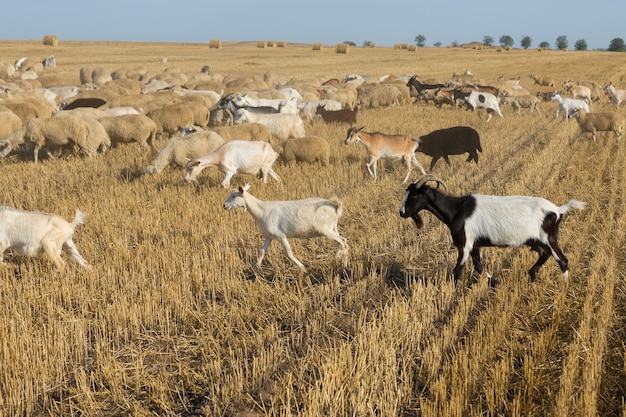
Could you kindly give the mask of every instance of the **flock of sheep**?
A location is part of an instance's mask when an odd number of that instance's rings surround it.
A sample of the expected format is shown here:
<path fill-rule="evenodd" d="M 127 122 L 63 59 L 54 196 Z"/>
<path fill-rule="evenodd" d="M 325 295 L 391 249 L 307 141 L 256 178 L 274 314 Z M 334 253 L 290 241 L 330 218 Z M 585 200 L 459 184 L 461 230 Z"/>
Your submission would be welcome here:
<path fill-rule="evenodd" d="M 224 176 L 222 186 L 227 188 L 235 174 L 249 174 L 281 180 L 271 166 L 280 158 L 286 162 L 329 163 L 330 145 L 324 138 L 306 135 L 307 124 L 317 117 L 327 123 L 345 123 L 349 128 L 345 143 L 360 142 L 368 153 L 367 169 L 375 181 L 378 159 L 404 159 L 407 168 L 406 183 L 414 165 L 427 174 L 415 157 L 415 151 L 431 156 L 431 172 L 438 159 L 468 153 L 468 161 L 478 162 L 478 152 L 482 152 L 478 131 L 466 126 L 438 130 L 420 137 L 365 132 L 356 125 L 360 109 L 428 102 L 488 111 L 488 123 L 493 113 L 503 117 L 499 105 L 510 105 L 517 114 L 522 108 L 541 113 L 537 105 L 545 99 L 558 103 L 558 113 L 577 119 L 581 134 L 591 132 L 595 141 L 597 131 L 614 131 L 619 141 L 624 131 L 624 118 L 617 112 L 590 113 L 589 104 L 608 96 L 616 108 L 626 97 L 626 90 L 617 90 L 610 82 L 602 88 L 565 81 L 562 86 L 572 97 L 562 96 L 557 90 L 545 97 L 542 93 L 532 94 L 515 79 L 500 79 L 488 86 L 468 71 L 445 81 L 389 76 L 378 78 L 349 75 L 340 80 L 296 79 L 280 82 L 269 72 L 262 76 L 232 76 L 210 72 L 207 66 L 191 76 L 171 68 L 155 74 L 139 69 L 127 72 L 85 68 L 80 69 L 81 86 L 41 87 L 34 78 L 17 77 L 20 69 L 26 74 L 25 60 L 16 63 L 16 79 L 3 82 L 0 104 L 0 158 L 20 149 L 31 152 L 36 163 L 42 152 L 50 158 L 69 151 L 93 157 L 111 147 L 137 142 L 144 151 L 156 154 L 144 171 L 156 175 L 169 166 L 185 167 L 184 181 L 195 181 L 204 168 L 215 166 Z M 491 245 L 506 246 L 528 245 L 541 256 L 531 270 L 531 278 L 550 255 L 555 257 L 567 275 L 567 260 L 556 244 L 556 231 L 563 214 L 571 207 L 582 208 L 584 203 L 573 201 L 562 207 L 531 197 L 514 202 L 489 196 L 468 196 L 461 201 L 449 196 L 447 212 L 462 215 L 463 222 L 445 216 L 432 197 L 443 193 L 427 185 L 428 181 L 444 182 L 428 175 L 408 188 L 400 213 L 402 217 L 412 217 L 420 227 L 419 210 L 429 210 L 449 226 L 459 253 L 455 278 L 471 253 L 476 271 L 481 269 L 478 247 Z M 337 257 L 344 260 L 348 250 L 347 240 L 338 233 L 337 222 L 343 211 L 341 201 L 315 198 L 293 201 L 261 201 L 250 194 L 248 185 L 232 192 L 224 204 L 225 209 L 244 207 L 254 217 L 265 239 L 256 262 L 259 266 L 272 239 L 280 242 L 287 256 L 304 271 L 305 267 L 293 254 L 287 239 L 323 236 L 338 242 Z M 0 255 L 8 249 L 31 256 L 45 253 L 59 270 L 65 265 L 59 255 L 64 251 L 86 268 L 90 268 L 71 241 L 74 230 L 84 219 L 79 211 L 70 223 L 53 214 L 26 212 L 5 207 L 0 209 Z M 543 87 L 557 88 L 552 79 L 530 75 L 534 83 Z M 491 222 L 485 219 L 507 215 L 521 220 L 514 223 Z M 548 232 L 546 222 L 554 224 Z"/>

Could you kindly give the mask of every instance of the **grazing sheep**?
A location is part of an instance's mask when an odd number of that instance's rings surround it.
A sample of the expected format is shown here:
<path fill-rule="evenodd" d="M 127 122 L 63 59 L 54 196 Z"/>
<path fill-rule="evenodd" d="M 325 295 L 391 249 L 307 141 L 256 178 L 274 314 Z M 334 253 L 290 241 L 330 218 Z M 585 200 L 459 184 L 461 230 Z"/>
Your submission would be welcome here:
<path fill-rule="evenodd" d="M 338 198 L 334 197 L 330 199 L 314 198 L 286 201 L 263 201 L 248 193 L 250 185 L 246 184 L 245 186 L 231 192 L 224 204 L 224 209 L 231 210 L 242 207 L 251 214 L 265 239 L 260 249 L 256 264 L 257 268 L 261 266 L 267 250 L 273 240 L 280 242 L 287 257 L 293 261 L 302 271 L 306 273 L 306 268 L 294 255 L 287 238 L 304 238 L 325 237 L 338 243 L 336 254 L 337 259 L 341 259 L 344 266 L 348 263 L 346 257 L 349 250 L 347 240 L 338 233 L 337 223 L 343 211 L 343 204 Z"/>
<path fill-rule="evenodd" d="M 539 97 L 531 95 L 515 96 L 510 96 L 506 95 L 500 99 L 500 104 L 510 105 L 516 114 L 520 114 L 520 109 L 525 108 L 530 109 L 529 112 L 530 114 L 534 110 L 541 115 L 542 114 L 538 106 L 541 101 Z"/>
<path fill-rule="evenodd" d="M 0 140 L 4 140 L 12 135 L 21 128 L 23 124 L 21 119 L 17 115 L 12 112 L 8 111 L 2 111 L 0 114 Z"/>
<path fill-rule="evenodd" d="M 589 113 L 589 108 L 587 102 L 582 100 L 565 97 L 562 97 L 558 91 L 554 91 L 551 96 L 551 100 L 558 102 L 558 106 L 555 118 L 559 118 L 558 117 L 559 112 L 563 111 L 566 120 L 574 110 L 581 108 L 587 113 Z"/>
<path fill-rule="evenodd" d="M 151 146 L 155 151 L 159 151 L 156 145 L 156 137 L 157 127 L 155 122 L 147 116 L 142 114 L 131 114 L 127 115 L 112 116 L 101 118 L 100 121 L 109 135 L 111 142 L 116 144 L 121 143 L 128 143 L 135 142 L 139 143 L 142 147 L 147 148 Z"/>
<path fill-rule="evenodd" d="M 319 162 L 325 166 L 329 164 L 330 154 L 330 145 L 326 139 L 316 136 L 305 136 L 307 137 L 289 139 L 282 145 L 283 151 L 281 155 L 281 160 L 286 163 L 301 162 L 312 163 Z"/>
<path fill-rule="evenodd" d="M 25 211 L 9 207 L 0 207 L 0 263 L 4 263 L 4 253 L 9 249 L 18 254 L 33 257 L 45 253 L 55 265 L 55 271 L 62 271 L 66 264 L 60 255 L 64 252 L 73 258 L 86 270 L 91 268 L 85 259 L 81 256 L 72 239 L 75 230 L 77 226 L 84 223 L 85 214 L 77 209 L 74 220 L 70 223 L 55 214 Z"/>
<path fill-rule="evenodd" d="M 9 110 L 18 116 L 21 120 L 22 124 L 26 124 L 30 120 L 39 117 L 37 110 L 32 104 L 24 102 L 6 101 L 2 102 L 2 104 L 5 108 Z"/>
<path fill-rule="evenodd" d="M 336 122 L 341 123 L 346 123 L 354 126 L 357 122 L 357 117 L 358 107 L 351 109 L 346 108 L 337 110 L 330 110 L 326 109 L 326 104 L 320 105 L 316 108 L 316 115 L 320 115 L 323 120 L 327 123 L 332 123 Z"/>
<path fill-rule="evenodd" d="M 194 113 L 190 107 L 184 104 L 173 104 L 152 110 L 145 114 L 154 121 L 157 127 L 157 137 L 161 137 L 167 134 L 169 138 L 179 133 L 183 128 L 194 124 Z"/>
<path fill-rule="evenodd" d="M 474 161 L 478 163 L 478 152 L 482 152 L 479 133 L 474 128 L 463 126 L 456 126 L 449 128 L 436 130 L 422 136 L 415 138 L 419 143 L 416 151 L 432 157 L 429 170 L 432 171 L 438 159 L 443 158 L 450 167 L 449 155 L 461 155 L 467 152 L 469 154 L 466 162 Z"/>
<path fill-rule="evenodd" d="M 374 108 L 385 107 L 403 104 L 405 99 L 401 91 L 393 85 L 385 84 L 381 85 L 375 85 L 371 86 L 367 85 L 362 86 L 357 89 L 358 93 L 357 103 L 359 103 L 360 107 L 365 109 L 370 108 Z"/>
<path fill-rule="evenodd" d="M 530 77 L 535 83 L 536 85 L 550 87 L 556 87 L 556 83 L 555 83 L 554 79 L 547 77 L 542 77 L 531 74 Z"/>
<path fill-rule="evenodd" d="M 212 128 L 212 130 L 219 134 L 225 141 L 234 139 L 256 141 L 261 141 L 269 143 L 272 143 L 272 135 L 270 129 L 265 125 L 257 123 L 243 123 L 245 124 Z"/>
<path fill-rule="evenodd" d="M 298 115 L 277 113 L 278 114 L 259 114 L 251 112 L 242 108 L 236 111 L 234 124 L 253 123 L 257 123 L 262 124 L 268 127 L 273 137 L 280 141 L 283 141 L 293 137 L 295 138 L 302 137 L 306 134 L 303 121 Z"/>
<path fill-rule="evenodd" d="M 624 132 L 624 117 L 620 114 L 616 112 L 590 113 L 585 112 L 582 108 L 573 110 L 570 114 L 570 117 L 574 117 L 577 121 L 581 130 L 573 142 L 575 142 L 586 133 L 592 133 L 594 144 L 596 141 L 596 134 L 600 131 L 611 131 L 615 133 L 617 142 L 619 142 Z"/>
<path fill-rule="evenodd" d="M 38 162 L 38 158 L 39 150 L 43 148 L 57 150 L 66 145 L 76 145 L 89 156 L 92 156 L 91 150 L 92 146 L 88 138 L 91 131 L 89 123 L 82 119 L 72 116 L 58 117 L 43 119 L 36 118 L 31 120 L 20 129 L 0 146 L 0 157 L 4 157 L 19 144 L 24 143 L 29 147 L 33 148 L 35 164 Z"/>
<path fill-rule="evenodd" d="M 90 156 L 97 154 L 98 151 L 104 154 L 111 145 L 111 141 L 107 132 L 103 126 L 98 120 L 89 118 L 85 119 L 89 127 L 86 139 L 87 155 Z"/>
<path fill-rule="evenodd" d="M 197 176 L 207 167 L 215 166 L 226 176 L 220 185 L 226 188 L 229 186 L 231 177 L 238 173 L 243 173 L 253 175 L 258 175 L 262 178 L 264 183 L 266 183 L 268 175 L 280 182 L 279 176 L 273 170 L 272 165 L 278 157 L 279 153 L 275 151 L 269 143 L 254 141 L 232 140 L 220 145 L 217 149 L 202 157 L 192 161 L 187 164 L 184 179 L 187 182 L 197 182 Z"/>
<path fill-rule="evenodd" d="M 458 258 L 453 272 L 455 281 L 459 279 L 464 265 L 471 255 L 476 272 L 481 273 L 483 269 L 480 257 L 480 248 L 486 246 L 509 247 L 529 246 L 531 250 L 538 252 L 539 258 L 529 271 L 531 282 L 535 279 L 539 268 L 552 256 L 556 259 L 565 278 L 568 279 L 568 260 L 559 247 L 557 240 L 559 226 L 565 214 L 573 208 L 583 209 L 587 203 L 572 199 L 560 207 L 543 198 L 531 196 L 498 196 L 475 194 L 463 196 L 451 196 L 427 185 L 430 180 L 446 186 L 441 180 L 432 176 L 425 176 L 407 188 L 399 212 L 402 218 L 412 218 L 419 230 L 424 226 L 419 213 L 422 209 L 432 213 L 450 229 L 453 242 L 458 252 Z"/>
<path fill-rule="evenodd" d="M 233 116 L 232 112 L 228 109 L 215 108 L 209 111 L 209 120 L 208 127 L 212 127 L 233 126 Z"/>
<path fill-rule="evenodd" d="M 224 143 L 224 139 L 218 134 L 212 131 L 202 131 L 188 134 L 188 135 L 170 138 L 146 168 L 147 174 L 157 174 L 161 172 L 168 166 L 177 166 L 184 167 L 191 160 L 198 159 L 210 153 Z"/>
<path fill-rule="evenodd" d="M 582 85 L 574 85 L 570 80 L 566 80 L 562 83 L 565 90 L 571 93 L 573 99 L 582 99 L 589 103 L 592 101 L 591 89 L 589 87 Z"/>

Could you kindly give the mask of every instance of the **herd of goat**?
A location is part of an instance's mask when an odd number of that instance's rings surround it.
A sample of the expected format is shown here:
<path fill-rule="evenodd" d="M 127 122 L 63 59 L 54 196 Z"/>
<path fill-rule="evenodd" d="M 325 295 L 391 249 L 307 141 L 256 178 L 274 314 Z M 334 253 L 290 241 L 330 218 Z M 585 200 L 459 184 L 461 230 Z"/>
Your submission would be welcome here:
<path fill-rule="evenodd" d="M 7 100 L 0 103 L 0 124 L 13 127 L 0 144 L 0 158 L 19 148 L 33 149 L 35 162 L 41 149 L 51 158 L 69 147 L 91 156 L 116 143 L 137 142 L 158 152 L 146 172 L 154 175 L 170 164 L 185 167 L 184 181 L 195 181 L 202 170 L 215 165 L 224 176 L 222 186 L 228 189 L 232 176 L 240 173 L 281 180 L 271 166 L 282 154 L 289 160 L 328 163 L 329 145 L 323 138 L 306 136 L 305 123 L 317 117 L 327 123 L 346 123 L 349 127 L 344 144 L 361 143 L 367 151 L 366 169 L 374 181 L 378 179 L 377 164 L 380 159 L 403 160 L 406 172 L 402 183 L 407 182 L 415 165 L 423 177 L 408 186 L 399 211 L 401 218 L 412 218 L 419 229 L 423 226 L 420 211 L 427 210 L 448 226 L 459 257 L 452 273 L 458 280 L 464 265 L 471 256 L 476 272 L 482 272 L 479 249 L 484 246 L 515 247 L 525 245 L 538 253 L 538 259 L 529 271 L 530 278 L 535 279 L 538 269 L 553 256 L 567 279 L 569 262 L 557 243 L 558 228 L 564 215 L 572 209 L 584 209 L 585 203 L 573 199 L 560 207 L 543 198 L 527 196 L 451 195 L 439 189 L 447 188 L 444 181 L 427 173 L 415 157 L 416 151 L 432 157 L 429 170 L 442 158 L 450 165 L 449 156 L 468 154 L 467 161 L 478 162 L 478 154 L 482 149 L 478 132 L 467 125 L 441 129 L 417 137 L 364 131 L 357 123 L 358 110 L 366 103 L 383 103 L 383 96 L 365 98 L 365 90 L 353 88 L 358 93 L 351 104 L 325 97 L 318 100 L 304 100 L 297 88 L 285 86 L 279 89 L 279 98 L 239 92 L 225 95 L 209 92 L 142 91 L 142 95 L 157 94 L 189 98 L 157 107 L 142 98 L 139 105 L 133 105 L 130 100 L 117 100 L 127 105 L 111 106 L 111 101 L 91 94 L 64 97 L 62 105 L 46 117 L 38 115 L 26 120 Z M 395 85 L 403 85 L 412 101 L 487 110 L 489 122 L 493 114 L 503 117 L 500 105 L 510 105 L 517 114 L 522 108 L 541 113 L 537 104 L 548 100 L 558 103 L 556 117 L 575 118 L 581 128 L 576 140 L 586 133 L 591 133 L 595 142 L 597 131 L 613 131 L 619 141 L 624 132 L 624 119 L 619 112 L 590 112 L 590 104 L 606 95 L 616 109 L 626 97 L 626 90 L 618 90 L 609 82 L 597 94 L 598 86 L 577 84 L 566 80 L 562 86 L 572 97 L 566 97 L 558 92 L 530 94 L 515 80 L 498 80 L 499 86 L 485 86 L 471 81 L 474 74 L 465 71 L 462 82 L 454 80 L 444 84 L 435 80 L 419 81 L 416 76 L 396 79 Z M 263 201 L 250 194 L 248 184 L 231 192 L 223 206 L 226 210 L 244 208 L 255 220 L 264 238 L 257 260 L 259 268 L 271 241 L 276 240 L 281 244 L 287 257 L 305 272 L 305 266 L 294 256 L 288 238 L 326 237 L 338 243 L 336 255 L 345 267 L 348 251 L 347 240 L 339 234 L 337 223 L 343 212 L 342 202 L 337 199 L 312 198 L 290 201 Z M 60 255 L 65 252 L 87 269 L 91 268 L 71 241 L 75 228 L 83 222 L 84 214 L 79 210 L 71 223 L 53 214 L 22 211 L 7 207 L 0 207 L 0 256 L 8 250 L 30 256 L 46 253 L 59 271 L 65 264 Z M 555 81 L 531 75 L 531 79 L 538 85 L 555 88 Z M 353 76 L 340 82 L 366 85 L 366 80 Z M 158 137 L 171 137 L 160 150 L 155 144 Z M 9 112 L 19 115 L 21 123 Z"/>

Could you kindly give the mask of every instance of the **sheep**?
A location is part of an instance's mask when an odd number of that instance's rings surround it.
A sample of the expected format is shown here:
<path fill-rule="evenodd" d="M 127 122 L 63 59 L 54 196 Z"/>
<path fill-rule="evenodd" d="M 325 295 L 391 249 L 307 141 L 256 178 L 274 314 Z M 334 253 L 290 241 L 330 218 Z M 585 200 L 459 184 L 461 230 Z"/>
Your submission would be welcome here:
<path fill-rule="evenodd" d="M 313 163 L 318 162 L 325 166 L 329 164 L 330 154 L 330 145 L 326 139 L 316 136 L 307 136 L 305 137 L 288 139 L 282 146 L 283 150 L 280 157 L 282 161 L 286 163 L 301 162 Z"/>
<path fill-rule="evenodd" d="M 220 127 L 210 129 L 217 133 L 225 140 L 230 140 L 234 139 L 256 141 L 261 141 L 269 143 L 272 143 L 272 135 L 270 129 L 265 125 L 257 123 L 243 123 L 245 124 Z"/>
<path fill-rule="evenodd" d="M 86 118 L 88 119 L 84 119 L 88 125 L 88 133 L 85 141 L 85 145 L 87 149 L 87 155 L 90 156 L 97 154 L 98 151 L 105 153 L 107 149 L 111 147 L 111 140 L 104 126 L 97 119 Z"/>
<path fill-rule="evenodd" d="M 556 87 L 556 83 L 555 83 L 554 79 L 547 77 L 542 77 L 531 74 L 530 77 L 535 83 L 536 85 L 550 87 Z"/>
<path fill-rule="evenodd" d="M 234 174 L 241 173 L 255 175 L 259 174 L 265 184 L 268 175 L 277 181 L 280 181 L 280 177 L 274 172 L 272 166 L 279 154 L 271 145 L 265 142 L 238 140 L 231 140 L 223 144 L 208 154 L 202 157 L 189 162 L 186 166 L 186 171 L 184 177 L 185 182 L 197 182 L 197 177 L 201 171 L 210 166 L 216 166 L 225 176 L 221 184 L 225 188 L 229 187 L 230 180 Z"/>
<path fill-rule="evenodd" d="M 415 152 L 418 146 L 418 142 L 416 138 L 412 138 L 406 135 L 389 135 L 377 132 L 373 133 L 362 132 L 363 127 L 358 128 L 353 126 L 348 129 L 344 143 L 348 145 L 355 142 L 361 142 L 366 148 L 370 159 L 366 164 L 368 171 L 375 181 L 377 178 L 377 163 L 380 158 L 394 160 L 403 159 L 407 170 L 403 183 L 407 181 L 412 171 L 412 165 L 416 165 L 424 175 L 426 173 L 421 165 L 417 160 L 415 156 Z"/>
<path fill-rule="evenodd" d="M 157 127 L 155 122 L 148 116 L 141 114 L 127 114 L 129 115 L 110 116 L 101 118 L 100 121 L 109 135 L 111 142 L 116 144 L 121 143 L 125 143 L 136 142 L 146 149 L 148 145 L 158 152 L 156 144 L 156 137 Z"/>
<path fill-rule="evenodd" d="M 92 145 L 88 139 L 91 129 L 89 123 L 82 119 L 73 116 L 57 117 L 43 119 L 36 118 L 31 120 L 7 140 L 0 147 L 0 157 L 6 156 L 17 145 L 24 142 L 28 147 L 33 148 L 35 164 L 37 163 L 39 150 L 43 148 L 50 149 L 58 149 L 65 145 L 76 145 L 89 156 L 91 156 Z"/>
<path fill-rule="evenodd" d="M 461 155 L 467 152 L 469 154 L 466 162 L 474 161 L 478 163 L 478 152 L 482 152 L 479 133 L 474 128 L 463 126 L 456 126 L 449 128 L 436 130 L 424 135 L 415 138 L 419 144 L 416 151 L 432 157 L 429 170 L 432 171 L 437 161 L 441 158 L 450 166 L 449 155 Z"/>
<path fill-rule="evenodd" d="M 568 80 L 564 80 L 563 85 L 564 89 L 572 94 L 572 98 L 577 99 L 579 98 L 584 100 L 588 103 L 592 102 L 591 90 L 589 87 L 582 85 L 575 85 Z"/>
<path fill-rule="evenodd" d="M 523 108 L 528 108 L 530 114 L 534 110 L 541 115 L 542 114 L 538 106 L 541 101 L 539 97 L 531 95 L 511 96 L 506 95 L 500 99 L 500 104 L 507 104 L 511 106 L 516 114 L 520 114 L 520 110 Z"/>
<path fill-rule="evenodd" d="M 151 174 L 157 174 L 161 172 L 168 166 L 176 166 L 185 167 L 188 161 L 198 159 L 210 153 L 224 143 L 224 139 L 218 134 L 212 131 L 203 131 L 188 134 L 184 136 L 179 136 L 169 139 L 166 143 L 145 169 L 146 173 Z"/>
<path fill-rule="evenodd" d="M 587 102 L 578 99 L 574 99 L 566 97 L 562 97 L 558 91 L 554 91 L 551 96 L 551 100 L 558 102 L 558 106 L 555 118 L 558 118 L 559 112 L 563 111 L 565 115 L 566 120 L 572 112 L 576 109 L 581 108 L 587 113 L 589 113 L 589 108 Z"/>
<path fill-rule="evenodd" d="M 0 264 L 4 264 L 4 253 L 9 249 L 18 254 L 33 257 L 45 253 L 53 263 L 56 271 L 62 271 L 67 263 L 60 256 L 63 251 L 77 261 L 84 269 L 88 270 L 92 268 L 81 255 L 72 240 L 73 234 L 77 226 L 84 223 L 85 214 L 77 208 L 74 220 L 70 223 L 57 215 L 46 213 L 20 210 L 9 207 L 0 207 Z"/>
<path fill-rule="evenodd" d="M 295 257 L 287 238 L 304 238 L 325 237 L 338 243 L 336 258 L 341 259 L 344 268 L 347 264 L 347 256 L 349 249 L 346 239 L 339 234 L 337 223 L 343 212 L 343 203 L 336 197 L 326 199 L 314 197 L 305 199 L 286 201 L 264 201 L 257 198 L 248 192 L 250 184 L 232 191 L 223 205 L 224 209 L 231 210 L 243 207 L 255 220 L 264 238 L 256 263 L 257 268 L 261 268 L 263 259 L 273 239 L 278 241 L 282 246 L 287 257 L 293 261 L 303 272 L 307 271 L 306 267 Z"/>
<path fill-rule="evenodd" d="M 210 110 L 209 115 L 209 122 L 207 127 L 211 127 L 232 126 L 233 124 L 233 113 L 228 109 L 213 108 L 215 109 Z"/>
<path fill-rule="evenodd" d="M 0 140 L 4 140 L 12 135 L 21 128 L 23 124 L 21 119 L 17 115 L 12 112 L 8 111 L 0 111 Z"/>
<path fill-rule="evenodd" d="M 357 89 L 358 93 L 357 103 L 358 103 L 360 107 L 365 109 L 370 108 L 386 107 L 403 104 L 405 100 L 401 91 L 393 85 L 385 84 L 383 85 L 376 85 L 362 86 Z"/>
<path fill-rule="evenodd" d="M 598 131 L 613 131 L 616 135 L 616 139 L 618 144 L 624 132 L 624 118 L 621 114 L 614 112 L 592 113 L 587 113 L 581 108 L 572 111 L 569 117 L 574 117 L 577 121 L 581 130 L 573 142 L 575 142 L 586 133 L 592 133 L 594 144 L 596 141 L 596 135 Z"/>
<path fill-rule="evenodd" d="M 432 213 L 449 228 L 453 242 L 458 252 L 458 257 L 453 273 L 455 281 L 459 280 L 464 265 L 471 254 L 475 271 L 481 273 L 483 269 L 480 257 L 480 248 L 485 246 L 510 247 L 529 246 L 531 250 L 538 252 L 539 258 L 529 271 L 530 280 L 534 281 L 538 271 L 551 255 L 556 259 L 564 276 L 564 280 L 568 278 L 568 260 L 559 247 L 557 242 L 558 228 L 565 214 L 572 209 L 583 209 L 587 203 L 572 199 L 562 206 L 557 206 L 546 199 L 532 196 L 499 196 L 476 194 L 461 196 L 452 196 L 431 187 L 426 183 L 434 181 L 448 189 L 441 180 L 433 176 L 425 176 L 407 187 L 399 212 L 402 218 L 412 218 L 419 230 L 424 226 L 419 213 L 422 209 Z"/>
<path fill-rule="evenodd" d="M 277 113 L 278 114 L 257 114 L 242 108 L 238 110 L 235 115 L 234 124 L 253 123 L 263 124 L 269 128 L 272 136 L 278 140 L 283 141 L 292 137 L 296 138 L 305 136 L 305 130 L 303 121 L 298 115 Z"/>
<path fill-rule="evenodd" d="M 351 109 L 346 108 L 337 110 L 330 110 L 326 109 L 326 104 L 317 106 L 315 114 L 320 115 L 324 122 L 328 123 L 332 123 L 336 122 L 341 123 L 345 123 L 349 124 L 353 126 L 357 124 L 357 117 L 358 107 Z"/>
<path fill-rule="evenodd" d="M 610 82 L 602 88 L 606 93 L 610 94 L 611 103 L 618 109 L 622 101 L 626 101 L 626 90 L 615 89 L 611 82 Z"/>
<path fill-rule="evenodd" d="M 185 127 L 194 124 L 194 113 L 190 107 L 184 104 L 172 104 L 160 108 L 154 109 L 145 114 L 154 121 L 157 127 L 157 137 L 161 137 L 167 134 L 169 138 L 180 132 Z"/>
<path fill-rule="evenodd" d="M 488 117 L 486 122 L 489 122 L 494 112 L 503 118 L 503 116 L 499 106 L 497 97 L 492 94 L 488 93 L 475 91 L 472 91 L 468 94 L 463 93 L 459 94 L 465 99 L 465 103 L 475 111 L 478 108 L 482 108 L 486 109 L 488 113 Z M 455 90 L 455 99 L 458 93 L 458 90 Z"/>

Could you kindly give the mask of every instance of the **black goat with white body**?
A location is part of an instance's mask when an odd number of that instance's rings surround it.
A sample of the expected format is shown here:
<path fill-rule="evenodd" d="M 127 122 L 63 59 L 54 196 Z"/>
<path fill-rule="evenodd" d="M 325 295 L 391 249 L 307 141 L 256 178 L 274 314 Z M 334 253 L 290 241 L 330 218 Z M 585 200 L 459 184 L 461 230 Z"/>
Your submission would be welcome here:
<path fill-rule="evenodd" d="M 482 148 L 480 142 L 480 137 L 477 131 L 471 127 L 463 126 L 456 126 L 448 128 L 435 130 L 425 135 L 419 136 L 419 144 L 416 151 L 432 157 L 430 168 L 431 172 L 437 161 L 442 157 L 450 167 L 449 155 L 461 155 L 467 152 L 469 154 L 466 162 L 474 161 L 478 163 L 478 152 L 482 152 Z"/>
<path fill-rule="evenodd" d="M 451 196 L 429 186 L 426 182 L 433 181 L 446 187 L 441 179 L 428 175 L 408 187 L 400 209 L 400 216 L 404 218 L 411 217 L 419 229 L 424 225 L 419 214 L 420 210 L 427 210 L 449 227 L 454 245 L 458 251 L 458 258 L 453 273 L 456 281 L 460 277 L 463 267 L 471 254 L 475 271 L 481 273 L 483 269 L 480 257 L 480 248 L 489 246 L 510 247 L 528 246 L 539 254 L 538 260 L 529 270 L 530 280 L 534 280 L 538 271 L 551 255 L 555 257 L 566 280 L 568 276 L 568 260 L 559 247 L 557 240 L 559 226 L 564 214 L 573 208 L 583 209 L 587 203 L 572 199 L 560 207 L 543 198 L 528 196 L 497 196 L 477 194 L 462 196 Z"/>

